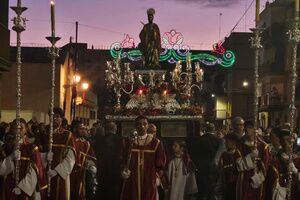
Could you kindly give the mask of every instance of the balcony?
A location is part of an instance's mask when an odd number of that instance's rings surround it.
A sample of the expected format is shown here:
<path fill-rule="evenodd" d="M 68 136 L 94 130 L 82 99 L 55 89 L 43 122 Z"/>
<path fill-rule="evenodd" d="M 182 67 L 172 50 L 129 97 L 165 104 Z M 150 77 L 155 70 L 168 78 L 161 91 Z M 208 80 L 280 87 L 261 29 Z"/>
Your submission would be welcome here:
<path fill-rule="evenodd" d="M 259 99 L 259 111 L 279 111 L 283 109 L 285 104 L 284 105 L 283 96 L 277 93 L 272 93 L 268 92 Z"/>

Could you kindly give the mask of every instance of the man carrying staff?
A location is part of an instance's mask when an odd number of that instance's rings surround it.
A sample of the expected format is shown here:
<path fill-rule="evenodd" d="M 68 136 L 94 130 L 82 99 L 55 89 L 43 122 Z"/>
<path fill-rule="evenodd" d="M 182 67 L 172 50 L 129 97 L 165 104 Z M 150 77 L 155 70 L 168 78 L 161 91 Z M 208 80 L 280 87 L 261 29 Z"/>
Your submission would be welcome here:
<path fill-rule="evenodd" d="M 97 170 L 95 162 L 96 162 L 96 159 L 94 151 L 90 143 L 84 138 L 86 130 L 86 129 L 83 124 L 83 123 L 77 120 L 73 120 L 71 126 L 71 130 L 74 135 L 76 147 L 77 156 L 76 160 L 76 164 L 73 171 L 72 170 L 70 181 L 71 179 L 71 189 L 72 187 L 71 199 L 78 200 L 85 200 L 86 198 L 86 193 L 85 189 L 86 183 L 85 178 L 86 180 L 86 172 L 88 171 L 92 173 L 93 177 L 96 177 Z"/>
<path fill-rule="evenodd" d="M 20 135 L 20 140 L 16 141 L 16 135 L 18 131 L 17 125 L 15 121 L 9 131 L 4 138 L 4 145 L 0 147 L 0 178 L 3 182 L 3 186 L 0 191 L 0 199 L 18 200 L 29 199 L 27 200 L 41 199 L 40 190 L 46 189 L 41 186 L 45 184 L 44 171 L 42 164 L 41 157 L 38 147 L 28 142 L 26 130 L 26 121 L 21 118 L 20 121 L 20 127 L 19 131 Z M 16 160 L 19 160 L 20 164 L 19 173 L 19 182 L 16 186 L 15 178 L 16 166 Z M 20 144 L 20 149 L 15 149 L 17 142 L 21 143 Z"/>
<path fill-rule="evenodd" d="M 148 124 L 148 119 L 144 116 L 138 116 L 135 121 L 135 125 L 138 136 L 133 142 L 133 145 L 131 151 L 131 158 L 128 170 L 126 165 L 121 172 L 121 174 L 125 184 L 121 196 L 121 200 L 156 200 L 157 196 L 156 189 L 158 185 L 162 185 L 162 187 L 166 189 L 167 186 L 165 173 L 166 157 L 164 149 L 160 141 L 149 134 L 147 134 Z M 129 141 L 125 140 L 123 143 L 123 147 L 122 152 L 123 163 L 126 163 L 126 159 L 128 158 L 128 153 Z"/>
<path fill-rule="evenodd" d="M 238 149 L 241 153 L 241 157 L 237 161 L 237 167 L 238 173 L 236 193 L 236 200 L 264 200 L 265 180 L 267 169 L 271 156 L 269 149 L 267 144 L 258 137 L 255 137 L 254 122 L 250 120 L 245 123 L 245 135 L 241 139 L 239 143 Z"/>
<path fill-rule="evenodd" d="M 47 160 L 52 160 L 51 168 L 48 172 L 48 176 L 51 178 L 50 199 L 53 200 L 70 200 L 70 175 L 74 166 L 76 159 L 75 142 L 71 132 L 66 130 L 61 126 L 64 115 L 63 110 L 57 106 L 53 110 L 54 114 L 53 119 L 54 117 L 53 126 L 54 131 L 53 136 L 53 147 L 52 152 L 49 152 L 47 156 Z"/>
<path fill-rule="evenodd" d="M 266 200 L 286 200 L 287 198 L 288 187 L 289 169 L 292 174 L 291 195 L 291 200 L 295 200 L 300 199 L 300 190 L 298 189 L 300 185 L 300 157 L 292 152 L 292 147 L 291 134 L 290 130 L 279 130 L 279 136 L 281 148 L 278 153 L 274 158 L 269 166 L 266 188 Z M 292 163 L 289 162 L 289 155 L 292 154 Z"/>

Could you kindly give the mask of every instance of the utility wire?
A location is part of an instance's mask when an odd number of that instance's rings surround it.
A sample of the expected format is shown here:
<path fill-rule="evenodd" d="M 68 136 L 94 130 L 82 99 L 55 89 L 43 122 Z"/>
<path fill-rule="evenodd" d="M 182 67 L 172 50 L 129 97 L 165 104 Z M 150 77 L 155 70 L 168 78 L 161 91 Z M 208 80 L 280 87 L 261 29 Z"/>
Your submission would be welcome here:
<path fill-rule="evenodd" d="M 248 12 L 252 6 L 254 4 L 255 0 L 252 0 L 252 1 L 249 5 L 248 7 L 240 18 L 234 26 L 224 38 L 223 37 L 222 43 L 224 42 L 225 38 L 229 36 L 233 31 L 234 33 L 234 31 L 236 28 L 240 23 Z"/>

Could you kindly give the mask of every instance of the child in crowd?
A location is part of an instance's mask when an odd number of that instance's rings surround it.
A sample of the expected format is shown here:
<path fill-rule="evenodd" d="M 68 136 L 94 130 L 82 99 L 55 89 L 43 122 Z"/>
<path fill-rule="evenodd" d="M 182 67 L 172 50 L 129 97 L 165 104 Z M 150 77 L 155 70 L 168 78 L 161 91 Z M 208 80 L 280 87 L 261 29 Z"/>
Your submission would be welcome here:
<path fill-rule="evenodd" d="M 174 154 L 168 165 L 168 176 L 170 185 L 170 189 L 166 196 L 166 200 L 180 200 L 193 199 L 193 196 L 198 192 L 195 175 L 194 173 L 196 170 L 195 166 L 190 157 L 186 151 L 185 146 L 185 142 L 180 140 L 173 142 L 172 150 Z"/>

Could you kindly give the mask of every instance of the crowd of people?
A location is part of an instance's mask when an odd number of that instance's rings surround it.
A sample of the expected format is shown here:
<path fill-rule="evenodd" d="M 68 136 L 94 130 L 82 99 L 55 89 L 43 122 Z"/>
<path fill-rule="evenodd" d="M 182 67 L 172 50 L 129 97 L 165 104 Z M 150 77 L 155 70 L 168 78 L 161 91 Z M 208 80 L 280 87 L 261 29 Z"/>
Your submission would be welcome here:
<path fill-rule="evenodd" d="M 245 121 L 240 117 L 236 117 L 232 121 L 230 130 L 216 130 L 214 123 L 206 123 L 200 133 L 188 138 L 174 139 L 162 138 L 157 135 L 157 128 L 144 116 L 137 117 L 135 121 L 135 131 L 125 138 L 119 136 L 117 124 L 112 122 L 94 124 L 90 130 L 86 128 L 82 122 L 75 120 L 70 124 L 65 120 L 63 110 L 57 107 L 54 110 L 53 136 L 51 144 L 49 135 L 50 129 L 49 125 L 21 119 L 18 127 L 16 120 L 8 124 L 0 123 L 0 199 L 32 199 L 91 200 L 95 199 L 112 200 L 239 200 L 287 200 L 289 195 L 291 200 L 300 199 L 300 158 L 298 154 L 297 134 L 291 132 L 288 123 L 275 127 L 271 127 L 265 131 L 261 130 L 255 130 L 253 121 L 249 120 Z M 21 136 L 17 142 L 17 132 Z"/>

